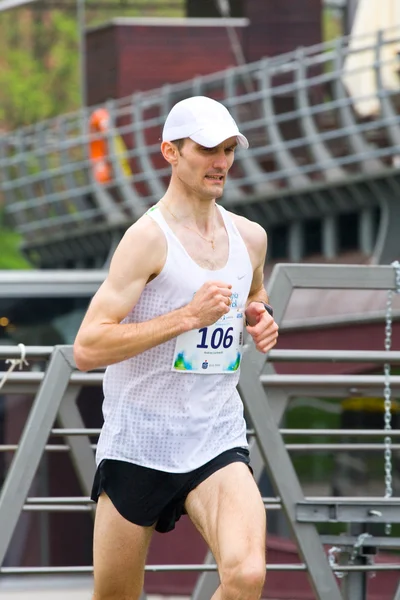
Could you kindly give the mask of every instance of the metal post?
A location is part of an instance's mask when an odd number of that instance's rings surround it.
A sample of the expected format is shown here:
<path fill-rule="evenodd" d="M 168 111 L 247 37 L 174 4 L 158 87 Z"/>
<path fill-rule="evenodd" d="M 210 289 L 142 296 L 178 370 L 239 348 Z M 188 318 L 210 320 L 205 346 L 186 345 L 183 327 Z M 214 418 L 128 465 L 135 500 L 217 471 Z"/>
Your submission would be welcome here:
<path fill-rule="evenodd" d="M 60 348 L 56 347 L 50 360 L 46 374 L 39 389 L 21 437 L 20 443 L 7 474 L 0 496 L 0 565 L 2 565 L 9 545 L 31 485 L 43 454 L 47 439 L 56 417 L 59 405 L 68 385 L 72 368 L 65 359 Z"/>
<path fill-rule="evenodd" d="M 367 578 L 368 574 L 364 571 L 349 571 L 343 579 L 342 590 L 344 600 L 367 600 Z M 365 524 L 361 523 L 351 523 L 349 526 L 349 536 L 358 536 L 365 532 Z M 366 565 L 367 563 L 366 557 L 361 555 L 356 549 L 357 553 L 351 561 L 352 565 Z M 352 551 L 350 549 L 350 557 Z"/>
<path fill-rule="evenodd" d="M 352 29 L 356 13 L 359 0 L 347 0 L 347 4 L 345 10 L 345 35 L 349 35 Z"/>
<path fill-rule="evenodd" d="M 85 26 L 85 0 L 77 0 L 77 6 L 76 4 L 77 12 L 78 36 L 79 58 L 79 75 L 81 98 L 81 107 L 84 108 L 87 106 L 87 97 L 86 74 L 86 49 Z"/>
<path fill-rule="evenodd" d="M 91 447 L 89 436 L 82 435 L 80 436 L 70 436 L 66 435 L 65 438 L 71 449 L 71 458 L 84 496 L 90 496 L 96 467 L 94 453 Z M 58 414 L 58 420 L 62 428 L 83 429 L 84 425 L 82 418 L 76 404 L 76 398 L 81 388 L 76 388 L 67 390 L 59 409 Z"/>

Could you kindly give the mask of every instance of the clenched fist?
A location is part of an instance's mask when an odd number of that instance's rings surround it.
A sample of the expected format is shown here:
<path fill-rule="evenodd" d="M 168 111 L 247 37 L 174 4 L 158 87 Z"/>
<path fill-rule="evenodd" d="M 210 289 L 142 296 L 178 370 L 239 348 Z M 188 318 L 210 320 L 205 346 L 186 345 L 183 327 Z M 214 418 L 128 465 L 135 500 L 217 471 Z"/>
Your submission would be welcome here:
<path fill-rule="evenodd" d="M 270 349 L 274 347 L 277 341 L 278 333 L 278 326 L 271 315 L 266 310 L 264 306 L 261 302 L 251 302 L 246 309 L 245 314 L 248 325 L 247 325 L 246 329 L 253 339 L 257 350 L 263 353 L 267 353 Z"/>
<path fill-rule="evenodd" d="M 229 312 L 231 302 L 230 297 L 232 293 L 232 286 L 222 281 L 210 281 L 203 284 L 196 293 L 191 301 L 187 306 L 188 311 L 195 320 L 195 328 L 199 328 L 213 324 L 225 314 Z"/>

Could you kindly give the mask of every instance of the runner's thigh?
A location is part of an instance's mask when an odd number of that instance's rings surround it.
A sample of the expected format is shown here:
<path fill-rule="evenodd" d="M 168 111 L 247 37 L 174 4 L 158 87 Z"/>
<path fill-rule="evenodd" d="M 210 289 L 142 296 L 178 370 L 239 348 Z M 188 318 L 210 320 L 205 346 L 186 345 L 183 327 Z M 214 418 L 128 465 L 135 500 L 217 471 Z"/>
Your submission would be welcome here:
<path fill-rule="evenodd" d="M 113 600 L 135 600 L 139 598 L 142 590 L 145 562 L 148 549 L 154 527 L 144 527 L 133 524 L 120 515 L 104 491 L 99 498 L 96 513 L 94 532 L 94 600 Z"/>
<path fill-rule="evenodd" d="M 266 515 L 264 505 L 259 490 L 247 465 L 241 462 L 234 462 L 217 471 L 191 491 L 187 498 L 185 506 L 188 514 L 194 524 L 203 536 L 214 556 L 218 565 L 220 573 L 247 563 L 257 565 L 260 569 L 265 568 Z"/>

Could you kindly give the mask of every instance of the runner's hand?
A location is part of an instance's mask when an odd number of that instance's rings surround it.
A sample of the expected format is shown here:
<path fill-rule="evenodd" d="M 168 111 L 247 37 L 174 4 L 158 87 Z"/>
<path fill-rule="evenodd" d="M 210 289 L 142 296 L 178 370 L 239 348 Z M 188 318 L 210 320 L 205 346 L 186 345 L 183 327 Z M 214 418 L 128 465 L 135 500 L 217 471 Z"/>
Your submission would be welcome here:
<path fill-rule="evenodd" d="M 257 350 L 263 353 L 267 353 L 270 349 L 274 347 L 277 341 L 278 333 L 278 326 L 271 315 L 267 312 L 262 303 L 258 302 L 251 302 L 245 312 L 247 322 L 250 323 L 246 328 L 253 339 Z"/>
<path fill-rule="evenodd" d="M 221 281 L 208 281 L 197 291 L 192 300 L 187 307 L 192 315 L 195 319 L 196 324 L 194 328 L 199 328 L 213 324 L 224 315 L 228 313 L 230 309 L 232 289 L 231 285 Z"/>

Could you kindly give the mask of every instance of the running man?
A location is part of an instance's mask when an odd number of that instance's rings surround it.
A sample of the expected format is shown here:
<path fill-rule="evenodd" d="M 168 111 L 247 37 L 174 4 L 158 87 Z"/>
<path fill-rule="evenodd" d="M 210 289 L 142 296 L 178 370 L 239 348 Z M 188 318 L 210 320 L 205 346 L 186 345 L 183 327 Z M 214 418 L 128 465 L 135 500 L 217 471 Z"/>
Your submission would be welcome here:
<path fill-rule="evenodd" d="M 146 556 L 153 531 L 170 532 L 182 514 L 186 512 L 214 554 L 221 583 L 212 600 L 259 600 L 265 577 L 266 514 L 260 493 L 251 473 L 242 403 L 237 390 L 244 320 L 258 350 L 266 354 L 276 343 L 278 328 L 270 313 L 262 276 L 268 239 L 262 226 L 226 211 L 215 203 L 221 196 L 237 145 L 248 148 L 248 142 L 225 107 L 208 97 L 191 97 L 174 105 L 164 124 L 161 153 L 172 169 L 170 184 L 163 198 L 127 230 L 113 257 L 108 276 L 92 300 L 74 344 L 76 366 L 83 371 L 107 366 L 104 381 L 104 423 L 98 444 L 92 499 L 98 503 L 94 531 L 94 600 L 138 600 L 142 590 Z"/>

